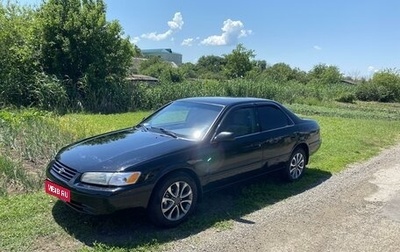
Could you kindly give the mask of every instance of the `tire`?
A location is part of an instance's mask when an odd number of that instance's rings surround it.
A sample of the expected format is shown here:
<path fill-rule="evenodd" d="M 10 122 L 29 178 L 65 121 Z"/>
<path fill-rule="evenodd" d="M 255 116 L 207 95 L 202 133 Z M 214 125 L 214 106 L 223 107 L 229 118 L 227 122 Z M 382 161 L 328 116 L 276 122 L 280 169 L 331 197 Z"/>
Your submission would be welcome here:
<path fill-rule="evenodd" d="M 186 220 L 196 207 L 198 195 L 198 189 L 196 184 L 192 177 L 185 173 L 181 172 L 177 173 L 174 173 L 168 176 L 159 183 L 155 188 L 148 207 L 148 214 L 149 218 L 156 226 L 165 227 L 175 227 Z"/>
<path fill-rule="evenodd" d="M 307 158 L 305 151 L 301 148 L 296 148 L 292 153 L 289 160 L 286 165 L 284 171 L 284 173 L 285 179 L 291 182 L 299 180 L 303 175 L 305 171 L 306 168 Z"/>

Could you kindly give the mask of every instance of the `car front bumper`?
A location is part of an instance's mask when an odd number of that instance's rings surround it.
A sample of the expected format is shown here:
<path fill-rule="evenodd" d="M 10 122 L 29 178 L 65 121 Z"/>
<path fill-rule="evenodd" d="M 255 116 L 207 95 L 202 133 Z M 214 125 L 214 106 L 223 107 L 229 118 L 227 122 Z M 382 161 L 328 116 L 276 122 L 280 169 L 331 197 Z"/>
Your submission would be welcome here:
<path fill-rule="evenodd" d="M 59 178 L 57 174 L 51 170 L 47 170 L 47 180 L 48 180 L 70 191 L 70 201 L 65 203 L 76 211 L 94 215 L 110 214 L 118 210 L 141 207 L 142 208 L 146 208 L 151 195 L 153 185 L 135 185 L 119 187 L 106 187 L 96 186 L 80 183 L 77 179 L 67 182 Z"/>

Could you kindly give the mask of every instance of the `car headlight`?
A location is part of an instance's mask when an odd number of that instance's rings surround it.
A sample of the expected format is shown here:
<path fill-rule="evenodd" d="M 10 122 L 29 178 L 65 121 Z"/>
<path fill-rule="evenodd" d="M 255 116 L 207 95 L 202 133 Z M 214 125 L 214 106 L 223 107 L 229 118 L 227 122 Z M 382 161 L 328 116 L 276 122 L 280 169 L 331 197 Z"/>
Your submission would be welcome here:
<path fill-rule="evenodd" d="M 104 185 L 109 186 L 107 185 L 116 186 L 122 186 L 134 184 L 137 182 L 141 174 L 140 172 L 123 172 L 117 173 L 97 172 L 87 172 L 83 174 L 81 178 L 81 182 L 92 184 L 100 185 Z"/>

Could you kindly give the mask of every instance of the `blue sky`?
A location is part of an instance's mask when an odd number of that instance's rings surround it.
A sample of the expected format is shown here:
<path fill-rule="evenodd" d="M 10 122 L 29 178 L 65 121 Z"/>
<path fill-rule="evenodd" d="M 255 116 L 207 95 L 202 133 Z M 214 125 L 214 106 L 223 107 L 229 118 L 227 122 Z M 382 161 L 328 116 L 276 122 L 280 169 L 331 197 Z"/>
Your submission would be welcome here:
<path fill-rule="evenodd" d="M 200 56 L 207 55 L 221 55 L 230 53 L 241 42 L 246 48 L 254 50 L 258 60 L 265 60 L 270 65 L 283 62 L 306 71 L 310 70 L 315 65 L 321 63 L 338 66 L 343 73 L 355 77 L 369 77 L 376 71 L 388 68 L 400 68 L 400 1 L 396 0 L 337 0 L 333 1 L 313 0 L 249 0 L 245 1 L 205 0 L 200 1 L 180 0 L 106 0 L 108 20 L 119 20 L 125 32 L 140 49 L 169 48 L 183 55 L 183 61 L 195 63 Z M 42 0 L 19 0 L 20 3 L 40 4 Z"/>

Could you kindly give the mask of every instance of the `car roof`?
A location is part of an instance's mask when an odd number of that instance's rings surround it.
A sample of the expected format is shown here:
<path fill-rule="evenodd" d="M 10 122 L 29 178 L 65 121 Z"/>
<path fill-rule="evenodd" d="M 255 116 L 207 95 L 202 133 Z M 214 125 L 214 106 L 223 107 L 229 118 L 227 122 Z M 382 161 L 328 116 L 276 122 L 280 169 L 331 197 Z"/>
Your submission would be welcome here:
<path fill-rule="evenodd" d="M 200 103 L 213 104 L 217 105 L 228 106 L 236 104 L 246 103 L 257 102 L 272 102 L 277 103 L 273 101 L 272 100 L 259 98 L 247 97 L 192 97 L 190 98 L 185 98 L 177 100 L 178 101 L 183 101 Z"/>

